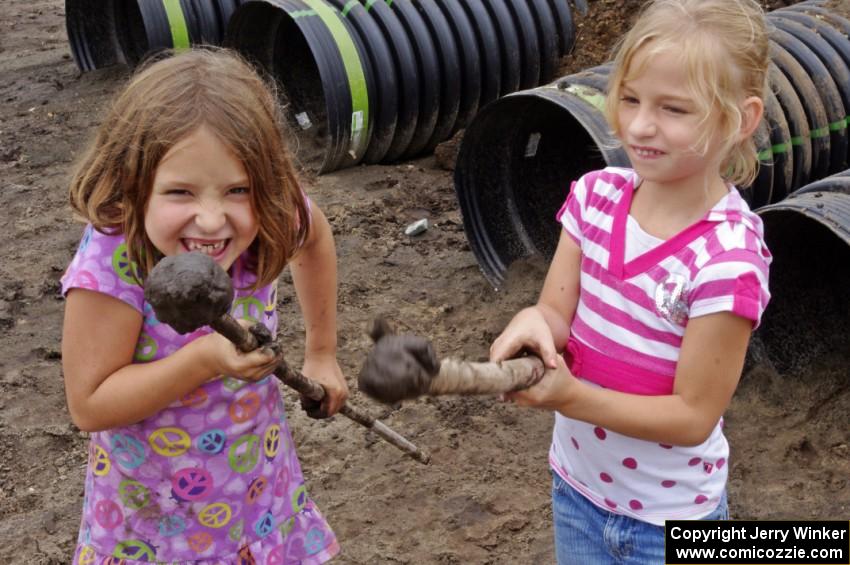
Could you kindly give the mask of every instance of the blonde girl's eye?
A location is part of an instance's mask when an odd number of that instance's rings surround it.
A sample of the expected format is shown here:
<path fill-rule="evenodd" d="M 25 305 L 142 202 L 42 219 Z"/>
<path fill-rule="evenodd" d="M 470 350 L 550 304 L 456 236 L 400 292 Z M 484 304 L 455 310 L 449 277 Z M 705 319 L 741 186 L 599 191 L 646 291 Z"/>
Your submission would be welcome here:
<path fill-rule="evenodd" d="M 632 96 L 624 95 L 620 97 L 620 101 L 626 104 L 631 105 L 638 104 L 638 99 Z"/>
<path fill-rule="evenodd" d="M 673 114 L 682 115 L 690 113 L 684 108 L 677 106 L 666 105 L 662 108 L 666 111 Z"/>
<path fill-rule="evenodd" d="M 191 192 L 186 189 L 174 188 L 170 188 L 163 191 L 164 194 L 171 196 L 190 196 Z"/>

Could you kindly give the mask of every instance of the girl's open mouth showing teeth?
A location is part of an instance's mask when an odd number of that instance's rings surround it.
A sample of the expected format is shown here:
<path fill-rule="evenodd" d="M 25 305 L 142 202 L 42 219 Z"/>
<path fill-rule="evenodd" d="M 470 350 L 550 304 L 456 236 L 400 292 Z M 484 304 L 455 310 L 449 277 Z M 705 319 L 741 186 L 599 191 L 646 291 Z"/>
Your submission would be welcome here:
<path fill-rule="evenodd" d="M 192 251 L 199 251 L 207 255 L 214 256 L 218 254 L 227 244 L 228 240 L 219 240 L 215 242 L 205 242 L 194 240 L 184 239 L 183 242 L 187 250 Z"/>
<path fill-rule="evenodd" d="M 633 150 L 639 157 L 646 158 L 656 157 L 661 156 L 664 152 L 657 150 L 648 148 L 638 147 L 633 146 Z"/>

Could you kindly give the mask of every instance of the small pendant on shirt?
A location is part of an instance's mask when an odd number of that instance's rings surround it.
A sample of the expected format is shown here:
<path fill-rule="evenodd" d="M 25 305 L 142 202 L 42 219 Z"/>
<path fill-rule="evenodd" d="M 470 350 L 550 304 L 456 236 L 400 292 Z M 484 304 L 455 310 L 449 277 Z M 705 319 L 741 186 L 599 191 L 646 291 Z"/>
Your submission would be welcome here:
<path fill-rule="evenodd" d="M 667 320 L 674 323 L 680 324 L 684 323 L 687 318 L 688 311 L 687 298 L 687 279 L 681 274 L 672 273 L 656 287 L 655 296 L 655 305 L 658 313 Z"/>

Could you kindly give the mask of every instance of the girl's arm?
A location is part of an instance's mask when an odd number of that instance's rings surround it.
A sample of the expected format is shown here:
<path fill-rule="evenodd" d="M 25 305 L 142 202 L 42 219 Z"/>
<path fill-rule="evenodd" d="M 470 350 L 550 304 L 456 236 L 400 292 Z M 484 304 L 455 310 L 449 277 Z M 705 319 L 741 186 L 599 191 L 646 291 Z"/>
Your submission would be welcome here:
<path fill-rule="evenodd" d="M 293 282 L 305 323 L 306 337 L 303 374 L 317 381 L 325 388 L 326 396 L 322 403 L 320 415 L 329 416 L 337 413 L 348 398 L 348 386 L 336 359 L 337 334 L 336 321 L 337 297 L 337 271 L 334 241 L 330 226 L 324 214 L 315 202 L 311 202 L 312 221 L 308 239 L 290 262 Z"/>
<path fill-rule="evenodd" d="M 139 312 L 118 299 L 102 293 L 81 289 L 73 289 L 67 294 L 62 342 L 62 361 L 67 401 L 73 422 L 83 431 L 98 431 L 136 423 L 158 412 L 176 400 L 191 392 L 208 380 L 226 374 L 250 380 L 257 380 L 268 374 L 275 366 L 274 357 L 260 351 L 244 354 L 239 353 L 231 343 L 218 334 L 206 335 L 191 342 L 168 357 L 149 363 L 134 363 L 133 358 L 143 319 Z"/>
<path fill-rule="evenodd" d="M 513 357 L 524 348 L 536 352 L 548 367 L 555 368 L 558 351 L 562 351 L 569 337 L 569 329 L 578 303 L 581 256 L 581 249 L 566 231 L 562 229 L 557 249 L 551 263 L 537 304 L 519 312 L 493 343 L 490 350 L 490 360 L 500 361 Z"/>
<path fill-rule="evenodd" d="M 561 359 L 557 370 L 549 371 L 539 384 L 527 390 L 511 394 L 518 404 L 554 409 L 569 417 L 591 423 L 631 437 L 668 444 L 686 446 L 697 445 L 706 440 L 727 407 L 739 381 L 752 328 L 752 321 L 728 312 L 721 312 L 695 318 L 689 321 L 683 340 L 675 377 L 674 390 L 671 395 L 657 396 L 634 395 L 591 386 L 574 378 Z"/>

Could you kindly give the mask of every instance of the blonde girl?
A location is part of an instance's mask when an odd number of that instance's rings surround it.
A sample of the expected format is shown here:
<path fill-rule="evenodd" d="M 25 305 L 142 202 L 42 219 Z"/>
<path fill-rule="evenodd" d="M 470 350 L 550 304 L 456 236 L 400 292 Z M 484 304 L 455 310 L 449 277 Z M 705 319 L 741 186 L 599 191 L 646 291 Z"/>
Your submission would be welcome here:
<path fill-rule="evenodd" d="M 762 116 L 769 45 L 761 10 L 755 0 L 651 0 L 618 48 L 609 85 L 606 117 L 634 168 L 608 168 L 586 174 L 574 183 L 557 218 L 563 230 L 537 304 L 519 312 L 491 346 L 491 359 L 500 361 L 526 349 L 537 352 L 551 369 L 536 387 L 506 396 L 519 404 L 554 410 L 556 419 L 549 459 L 553 475 L 553 511 L 557 557 L 560 564 L 663 563 L 665 519 L 720 519 L 728 517 L 726 498 L 729 447 L 722 431 L 722 416 L 740 379 L 747 343 L 769 300 L 767 284 L 770 255 L 763 242 L 761 220 L 749 210 L 736 188 L 754 179 L 758 160 L 751 136 Z"/>
<path fill-rule="evenodd" d="M 237 292 L 231 312 L 239 319 L 264 323 L 274 335 L 277 328 L 276 279 L 288 263 L 307 327 L 303 373 L 322 383 L 328 395 L 317 413 L 333 415 L 346 400 L 348 389 L 336 360 L 336 269 L 333 236 L 323 213 L 301 190 L 281 129 L 281 115 L 273 92 L 242 59 L 224 50 L 195 50 L 164 58 L 140 69 L 114 102 L 77 169 L 70 187 L 71 208 L 88 223 L 78 250 L 62 280 L 66 303 L 62 351 L 67 400 L 73 423 L 91 434 L 82 523 L 72 563 L 155 562 L 250 563 L 324 563 L 340 550 L 333 533 L 306 492 L 275 379 L 268 376 L 276 361 L 266 352 L 239 353 L 231 343 L 206 327 L 184 336 L 158 321 L 143 297 L 145 277 L 161 257 L 196 251 L 211 256 L 230 274 Z"/>

